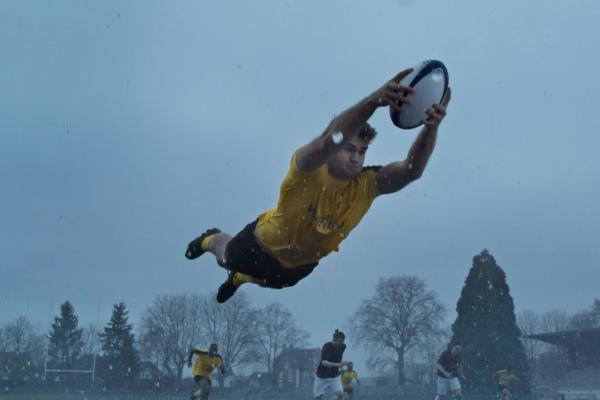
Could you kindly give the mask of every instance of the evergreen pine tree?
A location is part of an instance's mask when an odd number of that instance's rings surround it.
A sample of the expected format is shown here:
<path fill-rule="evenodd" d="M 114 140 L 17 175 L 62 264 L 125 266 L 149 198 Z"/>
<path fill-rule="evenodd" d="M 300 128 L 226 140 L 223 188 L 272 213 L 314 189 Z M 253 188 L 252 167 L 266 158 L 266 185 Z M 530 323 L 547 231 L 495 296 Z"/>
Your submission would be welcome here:
<path fill-rule="evenodd" d="M 49 335 L 49 344 L 48 353 L 49 361 L 53 367 L 61 369 L 68 369 L 72 368 L 74 363 L 80 355 L 83 345 L 82 335 L 84 330 L 78 327 L 78 318 L 71 303 L 67 301 L 61 305 L 61 310 L 60 317 L 55 317 Z"/>
<path fill-rule="evenodd" d="M 524 348 L 520 340 L 521 332 L 517 326 L 514 311 L 514 305 L 503 269 L 497 265 L 495 259 L 487 250 L 483 250 L 479 255 L 475 256 L 457 304 L 457 318 L 452 327 L 454 341 L 460 342 L 463 346 L 463 366 L 469 390 L 482 393 L 495 391 L 497 387 L 496 371 L 510 369 L 519 379 L 513 388 L 519 390 L 526 390 L 529 382 L 529 375 Z"/>
<path fill-rule="evenodd" d="M 130 384 L 134 379 L 138 370 L 138 355 L 134 346 L 135 336 L 132 332 L 132 325 L 128 323 L 128 313 L 125 303 L 121 302 L 114 305 L 111 318 L 104 328 L 104 332 L 99 335 L 102 343 L 102 349 L 104 353 L 103 360 L 102 374 L 107 385 L 116 388 L 122 388 Z"/>

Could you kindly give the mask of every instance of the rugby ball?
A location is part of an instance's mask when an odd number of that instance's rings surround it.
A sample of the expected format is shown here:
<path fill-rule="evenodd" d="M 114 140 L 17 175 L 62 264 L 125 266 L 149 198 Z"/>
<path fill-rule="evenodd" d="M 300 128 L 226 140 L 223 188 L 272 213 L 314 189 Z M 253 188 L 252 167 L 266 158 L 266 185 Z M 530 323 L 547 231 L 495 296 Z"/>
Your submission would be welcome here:
<path fill-rule="evenodd" d="M 413 87 L 412 102 L 403 104 L 400 111 L 390 107 L 390 116 L 393 124 L 402 129 L 411 129 L 422 125 L 426 118 L 425 111 L 435 103 L 440 103 L 446 94 L 449 81 L 448 72 L 445 66 L 441 61 L 435 60 L 427 60 L 414 67 L 412 72 L 401 80 L 400 85 L 405 86 Z"/>

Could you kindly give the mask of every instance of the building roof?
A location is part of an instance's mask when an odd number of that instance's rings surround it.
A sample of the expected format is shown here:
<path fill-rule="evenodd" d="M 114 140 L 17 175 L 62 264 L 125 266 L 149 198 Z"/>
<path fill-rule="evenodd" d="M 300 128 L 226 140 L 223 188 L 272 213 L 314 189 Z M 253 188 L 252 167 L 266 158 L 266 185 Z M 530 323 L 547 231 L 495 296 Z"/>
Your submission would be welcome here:
<path fill-rule="evenodd" d="M 3 364 L 10 365 L 15 365 L 30 364 L 31 360 L 31 356 L 30 353 L 24 352 L 0 352 L 0 364 L 5 365 Z"/>
<path fill-rule="evenodd" d="M 29 353 L 4 352 L 0 352 L 0 380 L 9 379 L 32 369 L 31 357 Z"/>
<path fill-rule="evenodd" d="M 142 361 L 141 363 L 140 361 L 139 367 L 141 371 L 155 372 L 158 373 L 159 371 L 158 367 L 153 363 L 148 361 Z"/>
<path fill-rule="evenodd" d="M 557 332 L 544 333 L 527 335 L 523 338 L 539 340 L 550 344 L 562 346 L 572 349 L 600 349 L 600 328 L 592 328 L 590 329 L 568 330 Z"/>

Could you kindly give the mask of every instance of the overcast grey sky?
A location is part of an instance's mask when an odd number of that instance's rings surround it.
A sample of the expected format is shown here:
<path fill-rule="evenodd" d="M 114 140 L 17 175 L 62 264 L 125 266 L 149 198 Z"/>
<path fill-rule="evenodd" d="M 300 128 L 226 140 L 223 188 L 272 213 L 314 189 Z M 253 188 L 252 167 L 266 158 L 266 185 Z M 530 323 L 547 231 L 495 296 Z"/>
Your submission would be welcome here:
<path fill-rule="evenodd" d="M 341 252 L 324 259 L 314 273 L 295 287 L 280 291 L 244 286 L 257 306 L 277 300 L 293 312 L 318 346 L 330 338 L 381 277 L 411 273 L 423 278 L 449 308 L 449 322 L 473 256 L 487 247 L 506 271 L 517 310 L 583 309 L 598 295 L 600 240 L 598 149 L 600 145 L 598 27 L 600 4 L 597 0 L 419 1 L 174 1 L 14 1 L 3 1 L 0 16 L 0 231 L 0 323 L 22 314 L 43 326 L 66 298 L 73 302 L 83 324 L 95 321 L 99 304 L 101 324 L 108 320 L 113 302 L 126 301 L 134 323 L 157 294 L 186 292 L 206 294 L 215 290 L 226 276 L 208 256 L 192 263 L 182 257 L 188 241 L 212 225 L 234 234 L 259 214 L 274 205 L 293 150 L 321 132 L 331 117 L 371 92 L 399 71 L 428 58 L 442 59 L 449 69 L 453 99 L 432 158 L 423 178 L 396 195 L 379 198 L 363 221 L 341 247 Z M 380 134 L 368 153 L 367 164 L 381 164 L 403 158 L 417 132 L 397 130 L 383 109 L 371 119 Z"/>

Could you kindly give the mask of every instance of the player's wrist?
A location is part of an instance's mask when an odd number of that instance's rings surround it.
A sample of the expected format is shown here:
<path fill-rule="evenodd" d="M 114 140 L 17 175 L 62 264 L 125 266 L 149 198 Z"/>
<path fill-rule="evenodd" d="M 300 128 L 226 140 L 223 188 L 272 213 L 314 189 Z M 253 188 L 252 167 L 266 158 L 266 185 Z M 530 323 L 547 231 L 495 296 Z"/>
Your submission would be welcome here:
<path fill-rule="evenodd" d="M 387 106 L 387 102 L 385 101 L 384 96 L 380 88 L 367 97 L 364 101 L 366 105 L 367 105 L 373 110 L 374 110 L 378 108 Z"/>

